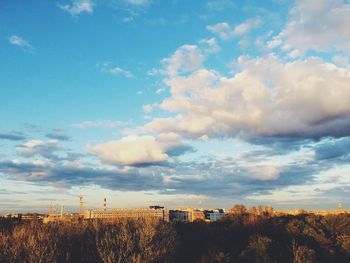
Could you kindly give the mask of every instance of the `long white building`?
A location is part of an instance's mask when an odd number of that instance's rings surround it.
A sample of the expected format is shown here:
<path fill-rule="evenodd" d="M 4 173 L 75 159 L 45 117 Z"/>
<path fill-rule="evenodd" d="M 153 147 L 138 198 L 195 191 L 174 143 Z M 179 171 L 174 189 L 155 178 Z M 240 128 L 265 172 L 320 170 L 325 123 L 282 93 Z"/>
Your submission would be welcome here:
<path fill-rule="evenodd" d="M 162 220 L 168 221 L 169 216 L 167 211 L 163 208 L 159 207 L 161 208 L 155 207 L 157 208 L 137 208 L 133 209 L 129 208 L 102 209 L 94 209 L 85 211 L 84 216 L 85 219 L 108 219 L 113 220 L 111 219 L 130 218 L 134 219 L 147 218 L 156 218 Z"/>

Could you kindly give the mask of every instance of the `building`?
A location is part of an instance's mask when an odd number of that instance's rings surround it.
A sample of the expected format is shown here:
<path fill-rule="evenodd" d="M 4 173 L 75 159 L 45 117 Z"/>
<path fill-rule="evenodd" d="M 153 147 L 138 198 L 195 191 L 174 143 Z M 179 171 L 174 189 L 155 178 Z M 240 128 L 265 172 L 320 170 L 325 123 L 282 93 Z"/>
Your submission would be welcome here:
<path fill-rule="evenodd" d="M 54 214 L 48 215 L 48 216 L 43 218 L 43 223 L 61 222 L 69 222 L 76 221 L 80 219 L 81 219 L 79 213 L 72 213 L 70 214 L 64 214 L 62 215 L 58 214 Z"/>
<path fill-rule="evenodd" d="M 189 220 L 189 215 L 188 211 L 176 210 L 169 210 L 169 217 L 170 221 L 175 221 L 188 222 Z"/>
<path fill-rule="evenodd" d="M 1 219 L 10 219 L 17 220 L 21 219 L 21 214 L 15 214 L 7 213 L 9 214 L 4 214 L 0 216 Z"/>
<path fill-rule="evenodd" d="M 203 211 L 199 209 L 188 208 L 184 211 L 188 211 L 189 222 L 199 221 L 203 221 L 205 220 L 205 216 Z"/>
<path fill-rule="evenodd" d="M 191 208 L 183 208 L 185 209 L 174 210 L 170 210 L 169 212 L 169 216 L 170 220 L 176 220 L 184 222 L 205 221 L 216 221 L 222 218 L 225 214 L 223 209 L 214 209 L 206 210 Z"/>
<path fill-rule="evenodd" d="M 111 219 L 109 220 L 118 219 L 132 219 L 149 218 L 153 218 L 168 221 L 169 219 L 169 213 L 163 207 L 157 206 L 152 206 L 148 208 L 141 208 L 131 209 L 127 208 L 105 209 L 94 209 L 85 211 L 84 216 L 85 219 Z"/>
<path fill-rule="evenodd" d="M 185 209 L 174 210 L 170 210 L 169 212 L 169 216 L 170 220 L 176 220 L 184 222 L 204 221 L 205 220 L 205 216 L 203 211 L 199 209 L 189 208 L 183 208 Z"/>
<path fill-rule="evenodd" d="M 225 214 L 223 209 L 212 209 L 210 210 L 204 210 L 205 220 L 207 221 L 211 221 L 211 222 L 220 220 Z"/>
<path fill-rule="evenodd" d="M 21 217 L 22 220 L 35 221 L 42 221 L 44 217 L 44 215 L 35 213 L 29 213 L 27 214 L 22 214 Z"/>

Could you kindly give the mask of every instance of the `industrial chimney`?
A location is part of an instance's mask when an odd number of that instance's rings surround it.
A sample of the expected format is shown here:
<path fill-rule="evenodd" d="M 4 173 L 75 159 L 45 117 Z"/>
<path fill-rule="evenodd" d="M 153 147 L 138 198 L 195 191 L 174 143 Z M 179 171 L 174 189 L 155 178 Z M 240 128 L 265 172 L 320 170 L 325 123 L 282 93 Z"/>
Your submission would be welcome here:
<path fill-rule="evenodd" d="M 79 197 L 79 215 L 82 216 L 83 216 L 83 207 L 84 203 L 83 196 L 79 195 L 81 196 L 77 196 Z"/>
<path fill-rule="evenodd" d="M 65 206 L 61 205 L 61 210 L 60 215 L 61 219 L 63 219 L 64 211 L 64 207 Z"/>

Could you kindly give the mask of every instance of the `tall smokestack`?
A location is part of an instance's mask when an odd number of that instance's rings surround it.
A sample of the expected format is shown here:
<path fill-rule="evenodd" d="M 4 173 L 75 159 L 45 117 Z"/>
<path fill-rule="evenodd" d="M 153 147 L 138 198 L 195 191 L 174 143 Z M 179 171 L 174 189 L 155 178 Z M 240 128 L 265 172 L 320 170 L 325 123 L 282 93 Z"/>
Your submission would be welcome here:
<path fill-rule="evenodd" d="M 62 204 L 61 209 L 61 213 L 60 214 L 62 220 L 63 218 L 64 211 L 64 207 Z"/>
<path fill-rule="evenodd" d="M 82 216 L 83 214 L 83 204 L 84 206 L 83 196 L 78 196 L 79 198 L 79 215 Z"/>
<path fill-rule="evenodd" d="M 104 198 L 104 203 L 103 210 L 106 211 L 106 198 Z"/>

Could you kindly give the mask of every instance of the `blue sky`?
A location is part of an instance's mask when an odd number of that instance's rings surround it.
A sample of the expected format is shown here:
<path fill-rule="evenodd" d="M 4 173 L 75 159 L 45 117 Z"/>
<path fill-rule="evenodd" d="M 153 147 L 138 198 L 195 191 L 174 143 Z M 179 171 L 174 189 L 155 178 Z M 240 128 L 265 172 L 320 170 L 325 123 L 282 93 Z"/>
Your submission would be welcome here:
<path fill-rule="evenodd" d="M 5 1 L 0 4 L 0 212 L 29 211 L 45 211 L 50 203 L 64 205 L 72 211 L 77 209 L 78 195 L 85 195 L 86 207 L 100 207 L 105 196 L 110 207 L 141 206 L 159 204 L 171 207 L 189 206 L 230 208 L 235 202 L 250 205 L 267 204 L 279 208 L 333 208 L 340 202 L 349 207 L 350 179 L 350 83 L 350 3 L 345 0 L 274 0 L 260 1 L 216 0 L 196 1 L 174 0 L 111 0 Z"/>

